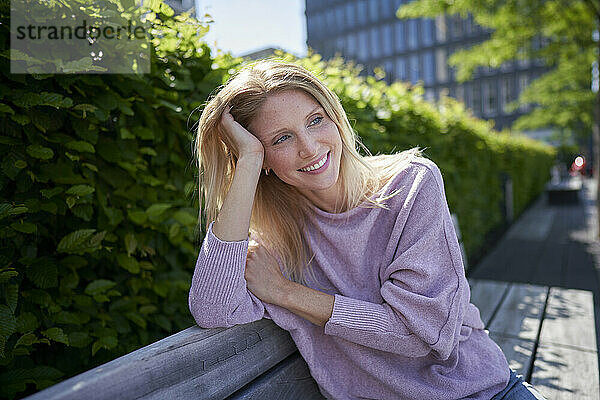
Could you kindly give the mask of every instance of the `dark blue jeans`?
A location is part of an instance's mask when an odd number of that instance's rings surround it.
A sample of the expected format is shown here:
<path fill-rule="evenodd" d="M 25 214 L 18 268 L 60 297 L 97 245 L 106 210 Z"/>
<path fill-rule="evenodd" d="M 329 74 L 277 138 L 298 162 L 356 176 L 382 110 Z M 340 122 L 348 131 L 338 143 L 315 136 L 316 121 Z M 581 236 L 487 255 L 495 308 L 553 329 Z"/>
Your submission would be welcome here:
<path fill-rule="evenodd" d="M 538 392 L 528 383 L 523 380 L 521 375 L 517 375 L 515 371 L 511 370 L 509 381 L 506 388 L 492 398 L 491 400 L 547 400 Z"/>

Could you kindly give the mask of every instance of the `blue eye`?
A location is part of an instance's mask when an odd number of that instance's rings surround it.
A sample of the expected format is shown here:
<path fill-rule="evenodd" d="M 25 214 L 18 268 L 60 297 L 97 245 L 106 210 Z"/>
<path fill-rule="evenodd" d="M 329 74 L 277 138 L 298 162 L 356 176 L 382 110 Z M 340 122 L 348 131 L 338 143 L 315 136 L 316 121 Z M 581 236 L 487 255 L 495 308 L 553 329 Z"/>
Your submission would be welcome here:
<path fill-rule="evenodd" d="M 315 125 L 320 123 L 323 119 L 323 117 L 319 116 L 317 117 L 315 117 L 309 124 L 309 126 Z"/>
<path fill-rule="evenodd" d="M 289 138 L 290 136 L 286 134 L 287 135 L 282 135 L 278 140 L 274 142 L 274 144 L 278 144 L 281 143 Z"/>

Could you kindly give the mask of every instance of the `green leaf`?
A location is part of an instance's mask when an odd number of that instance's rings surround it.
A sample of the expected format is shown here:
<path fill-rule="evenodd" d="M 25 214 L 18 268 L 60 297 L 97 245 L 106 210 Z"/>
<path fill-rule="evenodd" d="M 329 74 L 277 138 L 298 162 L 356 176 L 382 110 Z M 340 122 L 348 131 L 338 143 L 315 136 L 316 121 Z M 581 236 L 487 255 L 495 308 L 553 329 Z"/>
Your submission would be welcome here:
<path fill-rule="evenodd" d="M 38 339 L 36 335 L 32 333 L 26 333 L 21 336 L 17 341 L 15 345 L 15 347 L 22 346 L 30 346 L 34 344 L 39 343 Z"/>
<path fill-rule="evenodd" d="M 29 145 L 26 150 L 29 155 L 34 158 L 45 160 L 51 159 L 54 155 L 54 154 L 53 150 L 47 147 L 41 146 L 42 145 L 32 144 L 34 145 Z"/>
<path fill-rule="evenodd" d="M 10 278 L 18 276 L 18 272 L 15 270 L 10 270 L 6 271 L 0 272 L 0 283 L 4 283 L 10 280 Z"/>
<path fill-rule="evenodd" d="M 16 328 L 18 332 L 23 333 L 29 332 L 34 330 L 39 327 L 39 323 L 37 319 L 33 313 L 25 312 L 16 317 Z"/>
<path fill-rule="evenodd" d="M 117 255 L 117 260 L 118 264 L 126 270 L 132 273 L 136 274 L 140 272 L 139 262 L 135 258 L 123 253 Z"/>
<path fill-rule="evenodd" d="M 66 191 L 66 195 L 67 194 L 78 196 L 84 196 L 92 193 L 95 191 L 94 187 L 87 185 L 75 185 L 70 188 Z"/>
<path fill-rule="evenodd" d="M 121 128 L 120 130 L 120 134 L 122 139 L 135 139 L 136 137 L 135 135 L 130 132 L 127 128 Z"/>
<path fill-rule="evenodd" d="M 37 231 L 37 227 L 35 224 L 26 222 L 15 222 L 10 225 L 11 228 L 15 230 L 23 233 L 30 234 L 34 233 Z"/>
<path fill-rule="evenodd" d="M 95 234 L 94 235 L 95 229 L 81 229 L 83 230 L 74 231 L 62 238 L 57 247 L 57 252 L 70 253 L 79 253 L 92 252 L 100 249 L 102 240 L 106 234 L 105 231 Z"/>
<path fill-rule="evenodd" d="M 173 214 L 173 218 L 182 224 L 182 225 L 187 226 L 193 227 L 194 226 L 198 223 L 198 218 L 197 216 L 190 213 L 182 210 L 178 210 Z"/>
<path fill-rule="evenodd" d="M 87 286 L 84 292 L 89 295 L 93 296 L 94 295 L 103 293 L 117 285 L 116 283 L 109 280 L 99 279 L 93 281 L 89 284 Z"/>
<path fill-rule="evenodd" d="M 147 328 L 146 327 L 146 321 L 139 313 L 135 312 L 129 312 L 125 313 L 125 316 L 134 323 L 143 329 Z"/>
<path fill-rule="evenodd" d="M 34 106 L 38 106 L 42 105 L 51 106 L 57 108 L 67 108 L 71 107 L 73 103 L 72 99 L 65 97 L 60 94 L 56 93 L 47 92 L 35 93 L 29 92 L 18 98 L 14 98 L 13 102 L 18 106 L 28 108 Z"/>
<path fill-rule="evenodd" d="M 8 214 L 14 216 L 19 215 L 25 213 L 29 210 L 28 207 L 22 206 L 16 206 L 9 210 Z"/>
<path fill-rule="evenodd" d="M 63 192 L 64 190 L 64 188 L 60 187 L 56 187 L 52 189 L 44 189 L 40 190 L 40 192 L 42 195 L 44 197 L 49 199 L 58 194 Z"/>
<path fill-rule="evenodd" d="M 138 211 L 140 210 L 136 211 L 128 211 L 128 216 L 130 220 L 139 225 L 141 225 L 145 223 L 147 219 L 147 214 L 143 211 Z"/>
<path fill-rule="evenodd" d="M 171 321 L 164 315 L 160 314 L 155 316 L 155 323 L 160 326 L 160 327 L 166 331 L 171 332 L 172 328 Z"/>
<path fill-rule="evenodd" d="M 8 306 L 0 304 L 0 336 L 7 338 L 12 334 L 16 332 L 16 320 L 14 314 Z"/>
<path fill-rule="evenodd" d="M 99 349 L 103 348 L 109 350 L 114 348 L 118 345 L 118 341 L 116 337 L 112 336 L 105 336 L 100 338 L 95 342 L 94 343 L 92 347 L 92 356 L 94 356 Z"/>
<path fill-rule="evenodd" d="M 125 245 L 127 251 L 127 255 L 130 256 L 135 252 L 137 245 L 137 241 L 134 234 L 130 232 L 126 234 L 124 239 Z"/>
<path fill-rule="evenodd" d="M 52 297 L 46 291 L 37 289 L 33 289 L 23 292 L 22 291 L 22 296 L 27 300 L 31 302 L 45 307 L 49 307 L 52 303 Z"/>
<path fill-rule="evenodd" d="M 83 141 L 70 141 L 65 144 L 66 147 L 71 150 L 82 152 L 95 153 L 95 149 L 93 145 L 87 142 Z"/>
<path fill-rule="evenodd" d="M 172 207 L 172 205 L 170 204 L 165 204 L 157 203 L 159 204 L 154 204 L 148 208 L 146 210 L 147 215 L 151 218 L 156 218 L 163 214 L 165 211 Z"/>
<path fill-rule="evenodd" d="M 56 342 L 62 343 L 66 345 L 69 345 L 69 341 L 68 336 L 64 333 L 62 329 L 57 327 L 53 327 L 53 328 L 48 329 L 41 332 L 45 337 Z"/>
<path fill-rule="evenodd" d="M 29 267 L 26 272 L 27 276 L 38 288 L 43 289 L 54 287 L 58 286 L 58 270 L 56 265 L 51 263 L 45 262 L 39 262 Z"/>
<path fill-rule="evenodd" d="M 5 104 L 1 103 L 0 104 L 0 113 L 2 113 L 15 114 L 14 110 L 9 106 Z"/>

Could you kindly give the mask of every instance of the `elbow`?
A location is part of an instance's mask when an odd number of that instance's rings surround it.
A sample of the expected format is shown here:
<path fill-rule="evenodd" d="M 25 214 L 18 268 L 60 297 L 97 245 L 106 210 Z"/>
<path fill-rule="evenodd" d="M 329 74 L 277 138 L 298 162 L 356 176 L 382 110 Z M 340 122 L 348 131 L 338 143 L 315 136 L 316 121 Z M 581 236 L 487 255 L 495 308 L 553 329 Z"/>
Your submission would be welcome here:
<path fill-rule="evenodd" d="M 224 305 L 203 303 L 194 298 L 190 292 L 189 302 L 188 303 L 190 312 L 196 323 L 199 327 L 208 329 L 213 328 L 228 327 L 227 323 L 226 312 Z"/>

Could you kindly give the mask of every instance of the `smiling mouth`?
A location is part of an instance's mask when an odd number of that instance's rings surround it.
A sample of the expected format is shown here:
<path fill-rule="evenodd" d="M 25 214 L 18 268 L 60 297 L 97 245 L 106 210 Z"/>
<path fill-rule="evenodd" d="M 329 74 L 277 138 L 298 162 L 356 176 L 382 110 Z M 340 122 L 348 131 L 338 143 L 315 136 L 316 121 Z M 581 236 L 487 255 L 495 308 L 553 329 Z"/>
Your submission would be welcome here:
<path fill-rule="evenodd" d="M 326 163 L 329 156 L 329 152 L 327 152 L 321 159 L 314 164 L 308 167 L 299 169 L 297 171 L 308 172 L 320 169 Z"/>

